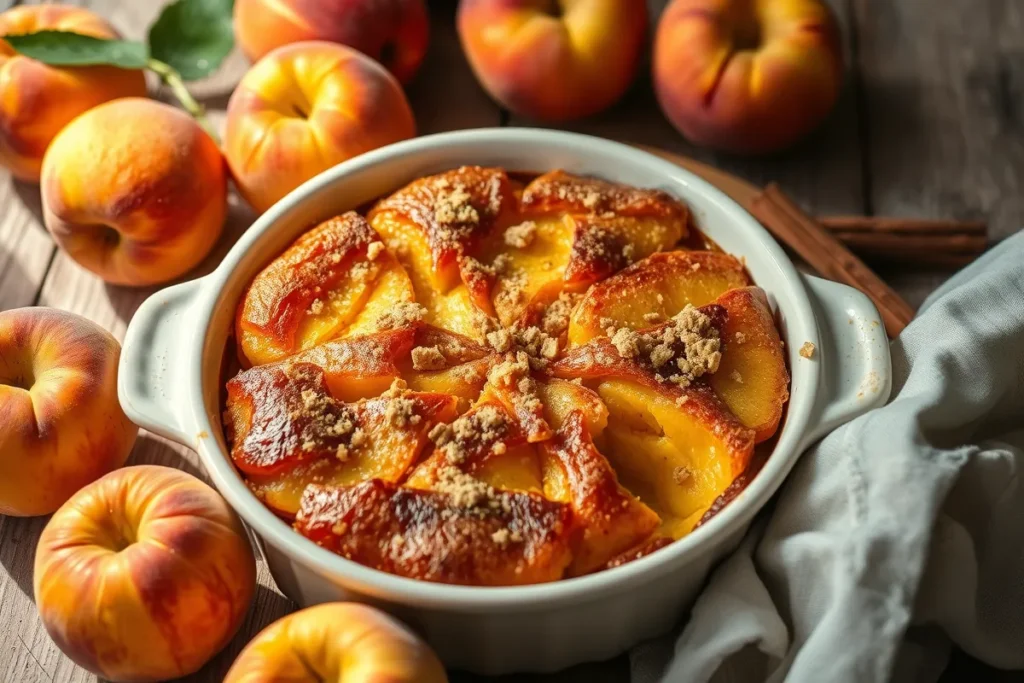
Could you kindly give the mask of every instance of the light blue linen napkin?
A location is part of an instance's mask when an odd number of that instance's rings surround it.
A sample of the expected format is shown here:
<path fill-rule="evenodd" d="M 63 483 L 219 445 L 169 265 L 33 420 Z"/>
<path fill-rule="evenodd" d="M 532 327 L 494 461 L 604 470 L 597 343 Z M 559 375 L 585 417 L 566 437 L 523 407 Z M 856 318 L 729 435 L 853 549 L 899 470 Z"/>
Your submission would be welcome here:
<path fill-rule="evenodd" d="M 636 648 L 631 654 L 633 683 L 697 683 L 705 681 L 832 683 L 933 682 L 942 674 L 952 642 L 973 656 L 999 668 L 1024 669 L 1024 376 L 1024 233 L 1016 234 L 957 275 L 925 302 L 918 317 L 893 344 L 893 397 L 890 403 L 836 430 L 805 454 L 782 488 L 774 507 L 755 524 L 738 550 L 715 570 L 681 633 Z"/>

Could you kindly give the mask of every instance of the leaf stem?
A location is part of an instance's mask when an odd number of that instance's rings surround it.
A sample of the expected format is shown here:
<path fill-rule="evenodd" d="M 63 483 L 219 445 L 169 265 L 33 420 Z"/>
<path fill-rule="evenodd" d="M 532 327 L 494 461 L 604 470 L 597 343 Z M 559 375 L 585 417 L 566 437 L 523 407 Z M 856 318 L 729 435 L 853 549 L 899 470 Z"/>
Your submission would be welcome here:
<path fill-rule="evenodd" d="M 172 67 L 164 62 L 150 57 L 146 66 L 159 76 L 162 82 L 168 86 L 174 95 L 188 113 L 192 115 L 214 140 L 219 144 L 219 137 L 207 118 L 205 109 L 191 94 L 186 87 L 181 75 Z"/>

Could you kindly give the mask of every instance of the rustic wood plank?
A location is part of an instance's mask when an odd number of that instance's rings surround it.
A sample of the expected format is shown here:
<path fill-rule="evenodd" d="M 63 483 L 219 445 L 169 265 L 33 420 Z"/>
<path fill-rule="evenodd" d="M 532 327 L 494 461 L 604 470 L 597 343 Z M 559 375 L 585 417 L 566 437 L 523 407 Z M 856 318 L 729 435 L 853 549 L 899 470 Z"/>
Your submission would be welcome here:
<path fill-rule="evenodd" d="M 1024 225 L 1024 59 L 1020 37 L 1024 32 L 1024 6 L 1017 0 L 983 0 L 939 6 L 927 0 L 853 0 L 854 14 L 860 44 L 859 61 L 863 79 L 865 125 L 868 132 L 867 174 L 870 179 L 869 207 L 875 214 L 987 220 L 994 239 L 1005 238 Z M 883 273 L 913 302 L 920 302 L 945 276 L 913 274 L 892 267 Z"/>
<path fill-rule="evenodd" d="M 33 304 L 37 296 L 55 249 L 54 243 L 42 225 L 38 186 L 15 181 L 4 174 L 0 179 L 0 207 L 5 208 L 0 215 L 0 311 Z"/>

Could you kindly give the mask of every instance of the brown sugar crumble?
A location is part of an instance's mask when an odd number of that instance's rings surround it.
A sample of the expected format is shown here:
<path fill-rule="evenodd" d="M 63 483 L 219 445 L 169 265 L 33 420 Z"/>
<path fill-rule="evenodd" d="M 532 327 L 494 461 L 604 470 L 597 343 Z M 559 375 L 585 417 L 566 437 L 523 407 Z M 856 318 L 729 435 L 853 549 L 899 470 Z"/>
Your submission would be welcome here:
<path fill-rule="evenodd" d="M 525 221 L 521 223 L 507 228 L 504 235 L 504 240 L 505 244 L 512 247 L 521 249 L 529 247 L 535 239 L 537 228 L 536 222 L 531 221 Z"/>
<path fill-rule="evenodd" d="M 478 409 L 458 418 L 450 424 L 439 423 L 432 428 L 428 436 L 444 454 L 447 461 L 452 464 L 460 464 L 467 458 L 471 448 L 475 446 L 490 447 L 507 432 L 508 425 L 504 414 L 496 406 L 484 405 Z"/>
<path fill-rule="evenodd" d="M 735 332 L 734 339 L 737 344 L 741 344 L 745 342 L 747 336 L 742 332 Z"/>
<path fill-rule="evenodd" d="M 545 310 L 541 323 L 544 332 L 553 337 L 557 337 L 567 330 L 569 326 L 572 312 L 578 302 L 582 298 L 582 294 L 566 292 L 561 292 L 556 300 L 552 301 Z"/>
<path fill-rule="evenodd" d="M 445 356 L 437 346 L 432 346 L 428 347 L 416 347 L 412 349 L 411 356 L 414 369 L 420 371 L 433 371 L 442 370 L 447 367 L 447 361 Z"/>
<path fill-rule="evenodd" d="M 814 356 L 816 349 L 815 345 L 811 341 L 806 341 L 799 350 L 799 355 L 804 358 L 810 359 Z"/>
<path fill-rule="evenodd" d="M 616 329 L 609 327 L 611 342 L 620 356 L 629 359 L 635 359 L 649 366 L 660 376 L 684 388 L 701 376 L 716 372 L 721 359 L 719 332 L 712 324 L 710 318 L 692 305 L 688 305 L 666 324 L 645 332 L 639 332 L 625 328 Z"/>
<path fill-rule="evenodd" d="M 471 202 L 471 196 L 463 183 L 456 183 L 453 188 L 446 179 L 441 179 L 434 184 L 436 189 L 443 190 L 437 194 L 434 208 L 436 221 L 441 224 L 474 224 L 479 222 L 480 217 L 478 212 Z"/>
<path fill-rule="evenodd" d="M 385 408 L 385 418 L 392 426 L 400 429 L 410 425 L 416 426 L 423 418 L 415 413 L 415 402 L 407 396 L 408 390 L 406 382 L 400 378 L 396 378 L 389 389 L 383 393 L 382 397 L 388 399 Z"/>
<path fill-rule="evenodd" d="M 378 241 L 376 241 L 369 244 L 367 248 L 367 258 L 371 261 L 375 261 L 380 254 L 384 251 L 384 244 Z"/>
<path fill-rule="evenodd" d="M 375 326 L 379 331 L 383 331 L 401 328 L 423 320 L 426 314 L 426 309 L 420 304 L 413 302 L 402 302 L 397 304 L 390 310 L 378 316 L 375 322 Z"/>
<path fill-rule="evenodd" d="M 318 315 L 322 313 L 324 309 L 324 304 L 322 300 L 317 298 L 312 301 L 309 308 L 309 312 L 314 315 Z"/>

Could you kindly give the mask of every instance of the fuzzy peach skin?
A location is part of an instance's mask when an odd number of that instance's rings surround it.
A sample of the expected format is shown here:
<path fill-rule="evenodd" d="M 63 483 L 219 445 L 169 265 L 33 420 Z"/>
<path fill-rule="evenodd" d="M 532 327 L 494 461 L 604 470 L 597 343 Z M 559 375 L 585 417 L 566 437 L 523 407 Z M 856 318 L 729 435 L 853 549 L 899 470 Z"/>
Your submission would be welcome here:
<path fill-rule="evenodd" d="M 478 79 L 491 96 L 513 112 L 541 120 L 560 121 L 578 118 L 601 111 L 619 99 L 633 80 L 643 47 L 647 16 L 644 2 L 640 0 L 460 0 L 457 17 L 458 32 L 465 52 Z"/>
<path fill-rule="evenodd" d="M 80 491 L 56 512 L 41 535 L 35 556 L 34 595 L 42 621 L 56 645 L 75 662 L 102 677 L 116 681 L 162 681 L 195 672 L 231 639 L 245 616 L 255 588 L 255 558 L 240 520 L 217 492 L 193 476 L 167 467 L 137 466 L 117 470 Z"/>
<path fill-rule="evenodd" d="M 229 100 L 224 152 L 241 194 L 261 213 L 306 180 L 335 165 L 360 154 L 416 135 L 414 117 L 399 84 L 383 66 L 350 47 L 322 41 L 308 41 L 289 44 L 271 51 L 247 72 Z"/>
<path fill-rule="evenodd" d="M 429 40 L 429 20 L 424 0 L 236 0 L 234 7 L 234 22 L 236 39 L 249 60 L 256 61 L 275 48 L 299 41 L 320 40 L 338 43 L 352 47 L 382 63 L 402 83 L 408 82 L 417 71 L 426 53 Z"/>
<path fill-rule="evenodd" d="M 206 256 L 220 235 L 226 215 L 227 173 L 217 144 L 194 119 L 181 110 L 152 100 L 127 98 L 100 105 L 71 122 L 54 140 L 44 158 L 41 186 L 45 225 L 59 245 L 81 266 L 114 284 L 142 286 L 169 281 L 189 271 Z"/>
<path fill-rule="evenodd" d="M 77 490 L 123 464 L 131 450 L 139 430 L 124 414 L 118 402 L 116 383 L 120 344 L 105 330 L 80 316 L 50 308 L 32 307 L 0 312 L 0 514 L 20 516 L 41 515 L 53 512 Z"/>
<path fill-rule="evenodd" d="M 241 653 L 224 679 L 224 683 L 263 683 L 271 681 L 294 683 L 318 683 L 323 680 L 338 683 L 447 683 L 447 675 L 433 652 L 405 626 L 376 609 L 353 603 L 328 603 L 305 609 L 282 618 L 263 630 Z"/>
<path fill-rule="evenodd" d="M 78 67 L 54 67 L 16 53 L 6 41 L 0 40 L 0 163 L 22 180 L 38 182 L 44 153 L 54 136 L 72 119 L 96 105 L 115 98 L 146 95 L 146 83 L 142 71 L 102 66 Z M 116 31 L 100 17 L 82 8 L 51 5 L 20 6 L 0 14 L 0 36 L 47 30 L 69 31 L 101 38 L 118 38 Z"/>
<path fill-rule="evenodd" d="M 653 50 L 653 79 L 659 104 L 673 125 L 694 143 L 736 153 L 755 154 L 781 150 L 816 127 L 832 109 L 840 92 L 843 71 L 840 35 L 830 10 L 818 0 L 673 0 L 660 19 Z"/>

